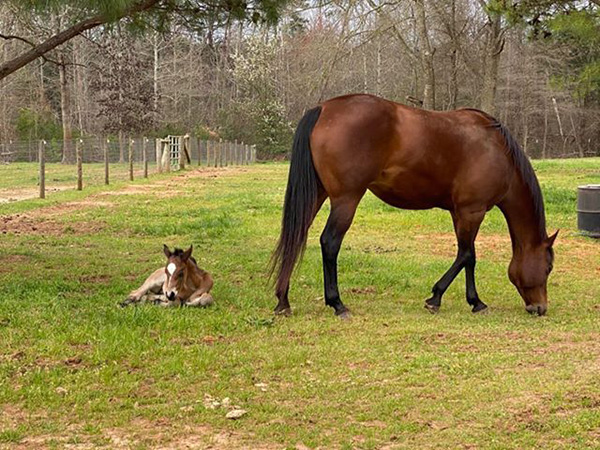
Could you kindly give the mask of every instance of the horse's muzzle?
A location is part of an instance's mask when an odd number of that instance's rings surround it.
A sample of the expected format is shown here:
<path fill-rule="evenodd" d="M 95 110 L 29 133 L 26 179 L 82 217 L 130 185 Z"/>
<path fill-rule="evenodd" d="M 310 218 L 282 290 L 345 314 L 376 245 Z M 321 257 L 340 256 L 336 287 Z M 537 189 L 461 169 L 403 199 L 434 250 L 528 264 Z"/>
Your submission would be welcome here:
<path fill-rule="evenodd" d="M 175 292 L 170 292 L 166 294 L 167 299 L 170 301 L 174 301 L 176 297 L 176 296 Z"/>
<path fill-rule="evenodd" d="M 536 315 L 542 316 L 546 314 L 548 308 L 546 304 L 540 305 L 535 305 L 531 304 L 533 305 L 527 305 L 525 309 L 529 313 L 533 315 L 534 314 L 538 314 Z"/>

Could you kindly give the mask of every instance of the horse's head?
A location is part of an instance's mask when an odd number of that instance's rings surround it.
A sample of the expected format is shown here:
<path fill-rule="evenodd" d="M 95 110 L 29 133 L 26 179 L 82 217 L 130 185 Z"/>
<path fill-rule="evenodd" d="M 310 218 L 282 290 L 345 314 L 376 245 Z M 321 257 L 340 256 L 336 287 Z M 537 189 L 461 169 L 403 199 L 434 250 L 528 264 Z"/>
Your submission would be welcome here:
<path fill-rule="evenodd" d="M 193 247 L 191 246 L 185 251 L 175 248 L 173 252 L 169 250 L 168 246 L 164 245 L 163 250 L 167 259 L 167 263 L 165 268 L 166 278 L 163 286 L 163 290 L 168 300 L 172 301 L 182 294 L 185 289 L 185 284 L 187 276 L 188 265 L 187 263 L 191 256 Z"/>
<path fill-rule="evenodd" d="M 542 243 L 532 248 L 524 249 L 515 253 L 509 267 L 509 277 L 511 281 L 515 286 L 525 302 L 527 311 L 532 314 L 544 315 L 547 311 L 548 307 L 547 290 L 547 279 L 553 267 L 554 255 L 552 246 L 559 231 L 542 241 Z"/>

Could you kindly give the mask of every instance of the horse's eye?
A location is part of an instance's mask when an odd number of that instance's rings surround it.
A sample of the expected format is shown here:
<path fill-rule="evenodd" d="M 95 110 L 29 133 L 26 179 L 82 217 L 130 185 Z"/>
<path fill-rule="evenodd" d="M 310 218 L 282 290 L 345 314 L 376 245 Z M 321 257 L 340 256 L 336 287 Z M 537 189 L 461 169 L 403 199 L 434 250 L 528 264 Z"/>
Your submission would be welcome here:
<path fill-rule="evenodd" d="M 183 278 L 184 273 L 183 272 L 182 270 L 178 275 L 179 280 L 180 279 Z"/>

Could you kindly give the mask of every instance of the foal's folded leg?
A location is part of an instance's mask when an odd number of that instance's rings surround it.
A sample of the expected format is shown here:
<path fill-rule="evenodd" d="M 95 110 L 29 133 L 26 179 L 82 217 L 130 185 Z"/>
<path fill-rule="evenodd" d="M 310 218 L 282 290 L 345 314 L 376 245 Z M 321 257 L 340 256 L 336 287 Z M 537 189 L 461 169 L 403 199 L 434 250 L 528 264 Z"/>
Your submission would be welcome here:
<path fill-rule="evenodd" d="M 210 305 L 215 302 L 212 295 L 208 293 L 203 293 L 197 296 L 192 295 L 189 300 L 185 304 L 186 306 L 195 307 L 205 307 Z"/>
<path fill-rule="evenodd" d="M 166 275 L 164 269 L 161 268 L 152 273 L 139 288 L 131 292 L 125 300 L 119 304 L 122 306 L 126 306 L 132 303 L 139 303 L 147 293 L 159 293 L 162 291 L 162 287 L 166 279 Z"/>

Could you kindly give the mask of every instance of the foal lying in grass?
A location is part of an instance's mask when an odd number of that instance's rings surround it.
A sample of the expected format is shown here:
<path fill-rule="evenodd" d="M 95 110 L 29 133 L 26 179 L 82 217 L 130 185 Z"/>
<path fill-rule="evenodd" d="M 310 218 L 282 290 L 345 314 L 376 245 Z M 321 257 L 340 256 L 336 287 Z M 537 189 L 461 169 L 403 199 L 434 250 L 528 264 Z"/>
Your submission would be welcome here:
<path fill-rule="evenodd" d="M 163 250 L 167 259 L 166 267 L 157 270 L 148 277 L 141 287 L 131 292 L 124 302 L 120 303 L 121 306 L 126 306 L 132 303 L 149 302 L 162 306 L 187 306 L 204 307 L 213 303 L 213 298 L 209 293 L 213 285 L 213 281 L 210 274 L 198 267 L 196 261 L 192 256 L 192 246 L 186 251 L 175 248 L 172 253 L 165 244 Z"/>

